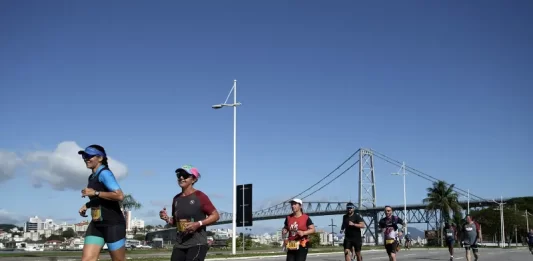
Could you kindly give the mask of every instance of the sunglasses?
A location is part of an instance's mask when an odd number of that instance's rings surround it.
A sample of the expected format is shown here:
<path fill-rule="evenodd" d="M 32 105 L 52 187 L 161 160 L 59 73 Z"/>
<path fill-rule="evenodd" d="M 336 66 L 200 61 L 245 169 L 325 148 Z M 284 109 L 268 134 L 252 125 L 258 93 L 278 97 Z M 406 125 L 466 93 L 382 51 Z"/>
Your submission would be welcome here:
<path fill-rule="evenodd" d="M 98 156 L 96 155 L 82 154 L 82 158 L 85 160 L 88 160 L 92 158 Z"/>
<path fill-rule="evenodd" d="M 349 208 L 346 208 L 346 210 L 353 210 L 355 208 L 351 207 L 347 207 Z"/>
<path fill-rule="evenodd" d="M 193 176 L 194 175 L 181 171 L 180 171 L 176 173 L 176 177 L 179 179 L 180 178 L 187 179 Z"/>

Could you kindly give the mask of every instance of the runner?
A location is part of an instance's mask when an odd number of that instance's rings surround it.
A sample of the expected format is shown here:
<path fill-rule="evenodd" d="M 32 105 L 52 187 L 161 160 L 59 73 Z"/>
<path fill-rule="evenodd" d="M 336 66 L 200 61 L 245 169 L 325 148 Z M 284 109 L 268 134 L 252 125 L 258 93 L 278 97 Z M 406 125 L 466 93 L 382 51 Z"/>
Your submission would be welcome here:
<path fill-rule="evenodd" d="M 296 198 L 290 201 L 293 213 L 286 217 L 282 233 L 284 235 L 288 233 L 287 241 L 285 242 L 287 251 L 286 261 L 305 261 L 308 253 L 308 235 L 315 233 L 315 227 L 312 221 L 308 215 L 303 213 L 301 208 L 303 203 L 301 199 L 296 199 Z"/>
<path fill-rule="evenodd" d="M 159 212 L 160 218 L 173 226 L 177 227 L 177 238 L 171 256 L 171 261 L 190 261 L 195 260 L 204 261 L 209 247 L 208 244 L 206 226 L 214 223 L 219 220 L 219 214 L 207 195 L 193 187 L 201 176 L 197 168 L 189 165 L 185 165 L 175 171 L 179 186 L 183 190 L 173 198 L 172 209 L 173 216 L 168 216 L 165 208 Z"/>
<path fill-rule="evenodd" d="M 412 238 L 409 231 L 408 233 L 407 231 L 407 233 L 404 238 L 405 238 L 405 246 L 406 250 L 410 250 L 410 248 L 412 244 Z"/>
<path fill-rule="evenodd" d="M 348 214 L 343 215 L 343 219 L 341 227 L 341 233 L 345 233 L 344 244 L 343 242 L 344 248 L 345 260 L 350 261 L 356 257 L 358 261 L 362 261 L 361 250 L 362 244 L 362 240 L 361 229 L 365 227 L 364 219 L 359 215 L 355 213 L 355 205 L 352 203 L 348 203 L 346 206 Z"/>
<path fill-rule="evenodd" d="M 531 253 L 532 255 L 533 253 L 533 229 L 532 227 L 526 237 L 527 243 L 528 241 L 529 250 Z"/>
<path fill-rule="evenodd" d="M 124 197 L 123 193 L 108 165 L 108 160 L 104 147 L 97 145 L 90 145 L 84 150 L 77 152 L 82 156 L 87 168 L 92 170 L 92 174 L 88 177 L 88 184 L 86 188 L 82 189 L 82 197 L 89 197 L 90 201 L 85 204 L 80 208 L 79 213 L 82 217 L 87 217 L 86 211 L 91 208 L 91 221 L 86 231 L 82 256 L 82 261 L 95 261 L 99 259 L 100 252 L 105 243 L 107 245 L 112 261 L 121 261 L 125 260 L 126 222 L 119 203 Z"/>
<path fill-rule="evenodd" d="M 462 244 L 466 251 L 466 260 L 469 261 L 471 260 L 470 250 L 473 252 L 475 260 L 477 261 L 479 257 L 478 254 L 478 244 L 481 239 L 480 236 L 480 232 L 479 228 L 476 223 L 474 223 L 471 216 L 467 214 L 466 218 L 466 222 L 463 226 L 462 231 Z"/>
<path fill-rule="evenodd" d="M 454 259 L 453 254 L 454 256 L 454 246 L 455 242 L 457 239 L 457 234 L 455 230 L 449 223 L 445 223 L 445 228 L 444 232 L 446 237 L 446 244 L 448 248 L 450 256 L 450 260 L 452 260 Z"/>
<path fill-rule="evenodd" d="M 379 226 L 380 230 L 384 233 L 385 247 L 390 261 L 396 261 L 396 254 L 398 245 L 397 234 L 398 228 L 398 224 L 402 225 L 402 231 L 405 226 L 405 222 L 398 217 L 393 215 L 393 209 L 389 206 L 385 206 L 385 217 L 379 221 Z"/>

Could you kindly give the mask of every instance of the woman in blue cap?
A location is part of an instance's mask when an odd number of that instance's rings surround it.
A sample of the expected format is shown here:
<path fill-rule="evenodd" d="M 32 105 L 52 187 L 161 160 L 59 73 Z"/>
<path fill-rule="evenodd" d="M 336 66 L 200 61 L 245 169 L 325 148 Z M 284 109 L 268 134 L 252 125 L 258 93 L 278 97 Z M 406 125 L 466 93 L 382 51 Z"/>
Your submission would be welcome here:
<path fill-rule="evenodd" d="M 81 191 L 83 197 L 89 197 L 90 201 L 83 205 L 79 211 L 80 215 L 86 217 L 86 210 L 91 209 L 91 221 L 86 231 L 82 257 L 82 261 L 94 261 L 98 260 L 100 252 L 105 243 L 107 245 L 112 261 L 125 261 L 125 255 L 126 222 L 119 203 L 124 199 L 124 195 L 108 165 L 108 159 L 104 148 L 99 145 L 90 145 L 84 150 L 77 152 L 82 156 L 87 168 L 92 170 L 92 174 L 88 177 L 88 186 Z"/>

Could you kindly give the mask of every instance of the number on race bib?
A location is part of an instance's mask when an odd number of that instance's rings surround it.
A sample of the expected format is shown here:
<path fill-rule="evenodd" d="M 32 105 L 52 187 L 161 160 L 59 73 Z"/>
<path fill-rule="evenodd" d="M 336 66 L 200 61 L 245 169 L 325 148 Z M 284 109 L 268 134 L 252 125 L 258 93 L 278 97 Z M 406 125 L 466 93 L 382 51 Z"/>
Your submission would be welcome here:
<path fill-rule="evenodd" d="M 292 250 L 298 250 L 299 248 L 300 243 L 298 241 L 292 240 L 290 241 L 289 241 L 287 245 L 287 249 Z"/>
<path fill-rule="evenodd" d="M 102 221 L 101 209 L 99 205 L 98 207 L 91 207 L 91 216 L 93 221 Z"/>
<path fill-rule="evenodd" d="M 178 232 L 182 232 L 185 231 L 186 225 L 189 222 L 185 219 L 180 219 L 178 222 L 177 228 Z"/>

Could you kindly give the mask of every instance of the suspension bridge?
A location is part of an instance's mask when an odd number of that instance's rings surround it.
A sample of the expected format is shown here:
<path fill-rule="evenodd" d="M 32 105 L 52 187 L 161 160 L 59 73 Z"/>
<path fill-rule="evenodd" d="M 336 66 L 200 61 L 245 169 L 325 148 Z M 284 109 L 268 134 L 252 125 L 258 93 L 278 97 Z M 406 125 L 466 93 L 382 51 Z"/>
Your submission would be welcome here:
<path fill-rule="evenodd" d="M 378 220 L 384 216 L 384 206 L 376 206 L 376 182 L 374 170 L 375 159 L 379 159 L 400 168 L 404 168 L 407 174 L 421 178 L 432 183 L 440 180 L 432 176 L 372 149 L 360 148 L 337 167 L 318 181 L 298 194 L 273 206 L 253 212 L 252 217 L 254 221 L 279 219 L 284 218 L 292 212 L 289 200 L 293 198 L 300 198 L 304 200 L 303 209 L 305 213 L 311 216 L 324 216 L 345 214 L 348 201 L 340 202 L 324 202 L 304 201 L 326 187 L 355 167 L 359 168 L 357 212 L 365 219 L 366 227 L 363 235 L 371 236 L 377 245 L 378 239 Z M 419 223 L 427 223 L 427 229 L 431 230 L 440 227 L 440 212 L 436 210 L 427 210 L 427 205 L 420 204 L 407 205 L 407 218 L 403 211 L 404 206 L 393 206 L 394 214 L 405 220 L 408 224 Z M 471 198 L 470 202 L 460 201 L 464 210 L 469 206 L 471 210 L 494 206 L 494 201 L 485 199 L 465 190 L 455 186 L 454 191 L 460 196 Z M 214 225 L 228 224 L 232 222 L 232 213 L 220 212 L 220 220 Z M 161 231 L 153 232 L 161 236 Z M 174 229 L 169 229 L 169 233 L 173 233 Z"/>

